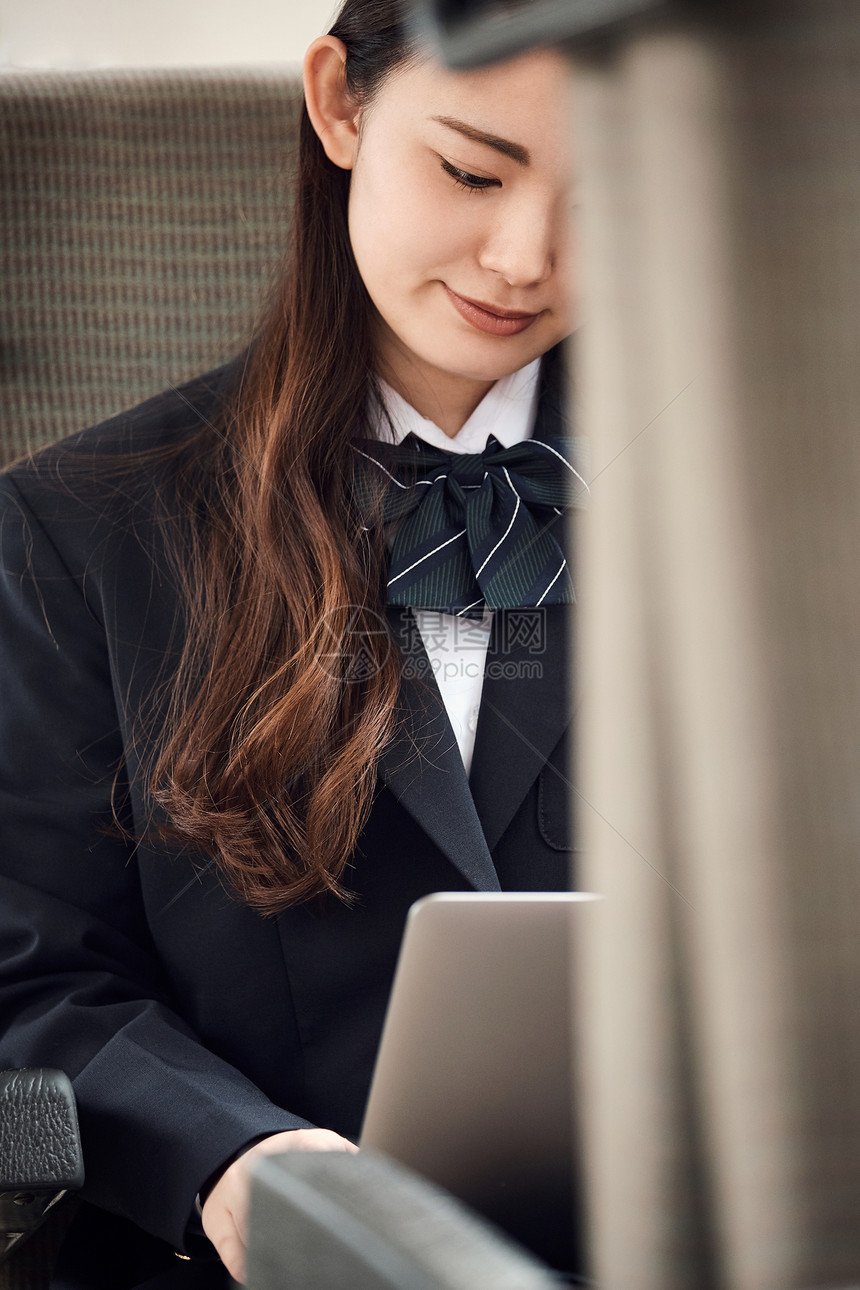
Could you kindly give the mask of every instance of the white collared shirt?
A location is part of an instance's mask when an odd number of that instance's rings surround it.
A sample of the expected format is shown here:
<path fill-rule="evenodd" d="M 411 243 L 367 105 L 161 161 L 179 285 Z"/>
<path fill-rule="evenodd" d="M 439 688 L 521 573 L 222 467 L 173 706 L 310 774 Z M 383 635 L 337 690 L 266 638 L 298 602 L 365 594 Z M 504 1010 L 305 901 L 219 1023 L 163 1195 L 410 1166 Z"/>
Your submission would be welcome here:
<path fill-rule="evenodd" d="M 450 438 L 438 425 L 423 416 L 385 382 L 379 384 L 397 444 L 411 433 L 428 443 L 450 453 L 478 453 L 483 451 L 491 434 L 506 448 L 532 436 L 537 407 L 540 358 L 495 383 L 456 435 Z M 488 610 L 479 622 L 434 610 L 412 609 L 468 775 L 471 768 L 493 612 Z"/>

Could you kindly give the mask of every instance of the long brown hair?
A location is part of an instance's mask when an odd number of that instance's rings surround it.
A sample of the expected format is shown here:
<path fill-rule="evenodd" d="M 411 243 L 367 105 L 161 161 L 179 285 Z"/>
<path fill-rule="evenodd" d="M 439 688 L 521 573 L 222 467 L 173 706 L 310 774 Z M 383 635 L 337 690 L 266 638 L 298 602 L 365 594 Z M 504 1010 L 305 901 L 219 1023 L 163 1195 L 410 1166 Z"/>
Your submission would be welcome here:
<path fill-rule="evenodd" d="M 378 758 L 392 731 L 400 671 L 397 652 L 379 625 L 384 622 L 383 547 L 378 527 L 367 533 L 350 500 L 351 440 L 365 434 L 369 402 L 374 397 L 372 307 L 352 256 L 347 227 L 348 175 L 328 161 L 305 110 L 301 119 L 294 224 L 285 270 L 251 349 L 240 385 L 223 417 L 221 441 L 207 444 L 204 484 L 185 502 L 185 514 L 198 516 L 181 553 L 188 628 L 153 775 L 153 794 L 166 816 L 170 835 L 213 856 L 232 889 L 249 905 L 270 914 L 324 892 L 349 898 L 343 876 L 372 803 Z M 347 0 L 330 32 L 347 45 L 346 84 L 360 107 L 366 106 L 389 73 L 413 53 L 402 29 L 398 0 Z"/>

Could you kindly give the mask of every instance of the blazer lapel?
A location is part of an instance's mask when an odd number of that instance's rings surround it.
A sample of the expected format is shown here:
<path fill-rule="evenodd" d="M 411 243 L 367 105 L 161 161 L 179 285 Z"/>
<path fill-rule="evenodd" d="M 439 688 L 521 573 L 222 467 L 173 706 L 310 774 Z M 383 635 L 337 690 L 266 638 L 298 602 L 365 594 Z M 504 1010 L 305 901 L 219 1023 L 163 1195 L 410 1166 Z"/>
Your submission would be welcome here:
<path fill-rule="evenodd" d="M 402 649 L 406 663 L 401 681 L 397 733 L 380 758 L 379 775 L 396 798 L 434 841 L 446 857 L 477 890 L 498 890 L 500 886 L 465 772 L 462 759 L 420 636 L 409 611 L 391 605 L 387 612 L 392 632 Z"/>
<path fill-rule="evenodd" d="M 568 639 L 572 625 L 572 606 L 558 605 L 545 608 L 497 611 L 484 681 L 470 782 L 472 796 L 488 847 L 494 849 L 572 718 Z"/>

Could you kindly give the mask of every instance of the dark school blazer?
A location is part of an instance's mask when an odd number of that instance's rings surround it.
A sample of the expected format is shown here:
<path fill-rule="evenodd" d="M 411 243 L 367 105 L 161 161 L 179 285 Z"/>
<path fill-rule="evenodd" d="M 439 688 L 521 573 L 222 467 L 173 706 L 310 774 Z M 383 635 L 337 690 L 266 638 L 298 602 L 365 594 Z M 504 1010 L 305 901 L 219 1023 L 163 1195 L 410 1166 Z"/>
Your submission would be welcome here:
<path fill-rule="evenodd" d="M 265 920 L 227 894 L 210 860 L 142 837 L 149 808 L 132 718 L 176 656 L 179 617 L 176 591 L 153 501 L 155 485 L 170 497 L 170 467 L 111 470 L 111 457 L 171 442 L 212 421 L 231 379 L 229 368 L 201 378 L 11 468 L 0 485 L 0 1067 L 56 1065 L 72 1077 L 78 1101 L 86 1171 L 85 1200 L 54 1284 L 64 1290 L 212 1288 L 226 1284 L 224 1271 L 191 1217 L 194 1197 L 207 1178 L 254 1138 L 312 1124 L 357 1137 L 407 909 L 431 890 L 562 889 L 569 886 L 567 616 L 565 608 L 497 613 L 469 782 L 433 677 L 423 686 L 408 673 L 430 671 L 408 611 L 389 610 L 390 627 L 406 649 L 398 734 L 381 759 L 377 796 L 347 878 L 357 902 L 309 904 Z M 559 404 L 549 372 L 543 385 L 537 431 L 558 430 Z M 135 846 L 110 825 L 113 786 L 120 810 L 138 832 Z"/>

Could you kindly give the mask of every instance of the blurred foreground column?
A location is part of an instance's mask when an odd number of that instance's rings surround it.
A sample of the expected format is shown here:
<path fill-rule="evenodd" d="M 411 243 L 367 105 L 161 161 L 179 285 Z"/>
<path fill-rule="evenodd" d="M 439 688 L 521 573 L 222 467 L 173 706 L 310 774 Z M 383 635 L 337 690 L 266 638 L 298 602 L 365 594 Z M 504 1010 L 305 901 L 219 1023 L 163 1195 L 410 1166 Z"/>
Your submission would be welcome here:
<path fill-rule="evenodd" d="M 578 398 L 593 454 L 593 485 L 580 562 L 581 685 L 586 697 L 580 742 L 580 819 L 588 855 L 579 885 L 607 893 L 592 939 L 581 947 L 582 1092 L 594 1273 L 601 1290 L 796 1290 L 860 1284 L 860 7 L 855 0 L 748 1 L 719 7 L 719 26 L 671 20 L 628 31 L 596 54 L 575 54 L 575 129 L 582 186 L 580 238 L 585 317 L 577 340 Z"/>

